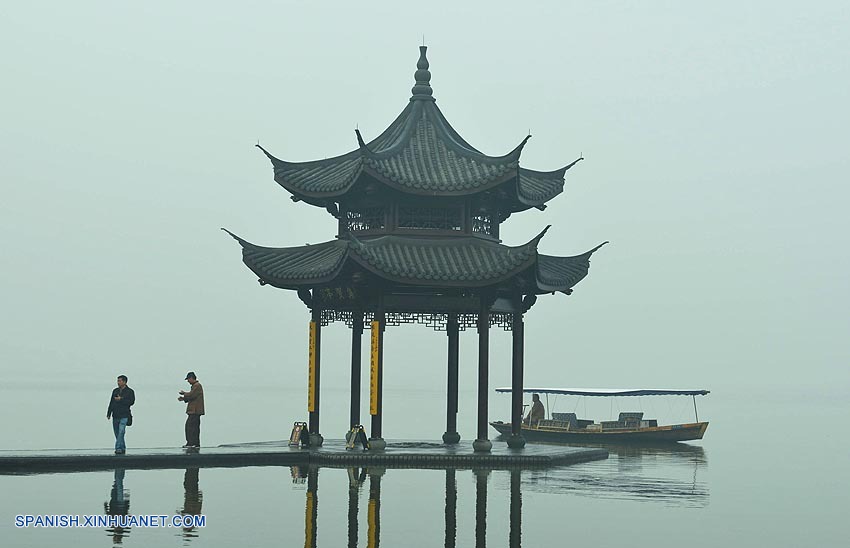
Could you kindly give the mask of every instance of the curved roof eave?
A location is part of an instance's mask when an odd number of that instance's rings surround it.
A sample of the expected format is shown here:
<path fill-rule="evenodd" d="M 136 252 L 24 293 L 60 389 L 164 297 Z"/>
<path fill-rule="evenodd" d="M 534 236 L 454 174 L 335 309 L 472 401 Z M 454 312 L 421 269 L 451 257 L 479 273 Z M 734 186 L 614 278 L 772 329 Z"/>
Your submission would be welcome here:
<path fill-rule="evenodd" d="M 358 179 L 363 167 L 361 150 L 357 149 L 335 157 L 304 162 L 290 162 L 278 159 L 258 144 L 256 146 L 269 158 L 273 166 L 274 180 L 299 200 L 303 200 L 314 205 L 323 205 L 319 200 L 337 197 L 345 194 Z M 332 181 L 325 184 L 325 188 L 320 190 L 311 190 L 293 182 L 291 174 L 298 170 L 302 178 L 308 179 L 321 176 Z M 327 185 L 334 185 L 329 189 Z"/>
<path fill-rule="evenodd" d="M 328 283 L 337 277 L 344 265 L 348 252 L 349 241 L 341 240 L 333 240 L 319 244 L 285 248 L 272 248 L 255 245 L 245 240 L 226 229 L 221 228 L 238 242 L 242 248 L 243 262 L 249 269 L 257 275 L 261 284 L 266 284 L 283 289 L 296 289 Z M 287 267 L 297 272 L 297 276 L 284 277 Z"/>
<path fill-rule="evenodd" d="M 518 175 L 518 182 L 516 190 L 518 202 L 531 207 L 539 207 L 563 192 L 565 181 L 565 172 L 585 158 L 581 157 L 565 166 L 553 171 L 543 172 L 520 167 Z"/>
<path fill-rule="evenodd" d="M 570 295 L 573 287 L 585 278 L 589 272 L 591 254 L 610 242 L 606 241 L 581 255 L 566 257 L 551 256 L 539 254 L 536 275 L 536 281 L 538 288 L 538 294 L 560 291 Z"/>
<path fill-rule="evenodd" d="M 224 229 L 242 247 L 244 264 L 257 275 L 261 283 L 284 289 L 296 289 L 331 283 L 350 260 L 382 279 L 401 284 L 436 287 L 485 287 L 497 285 L 522 274 L 534 265 L 538 293 L 561 291 L 567 293 L 588 274 L 590 256 L 606 242 L 580 255 L 571 257 L 556 257 L 538 254 L 537 247 L 547 228 L 527 243 L 519 246 L 511 247 L 474 238 L 441 242 L 436 246 L 426 239 L 416 239 L 394 236 L 386 236 L 363 242 L 356 240 L 334 240 L 315 245 L 281 248 L 272 248 L 255 245 Z"/>

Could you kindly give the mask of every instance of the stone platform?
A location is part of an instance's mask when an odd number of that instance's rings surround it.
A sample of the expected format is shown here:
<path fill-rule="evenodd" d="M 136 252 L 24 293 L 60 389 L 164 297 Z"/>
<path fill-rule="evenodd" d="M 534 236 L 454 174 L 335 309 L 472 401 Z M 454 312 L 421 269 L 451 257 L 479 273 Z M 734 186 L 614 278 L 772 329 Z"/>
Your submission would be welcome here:
<path fill-rule="evenodd" d="M 282 466 L 357 467 L 408 468 L 463 468 L 511 469 L 540 468 L 573 464 L 608 458 L 608 452 L 603 449 L 566 447 L 528 444 L 524 449 L 510 449 L 504 442 L 495 442 L 491 453 L 475 453 L 469 442 L 451 446 L 438 442 L 399 440 L 387 442 L 387 449 L 380 451 L 346 450 L 342 440 L 326 440 L 321 448 L 289 447 L 285 441 L 247 443 L 215 446 L 198 449 L 164 448 L 129 449 L 125 455 L 115 455 L 108 449 L 41 450 L 35 451 L 0 451 L 0 474 L 27 474 L 124 469 L 156 469 L 204 467 Z"/>

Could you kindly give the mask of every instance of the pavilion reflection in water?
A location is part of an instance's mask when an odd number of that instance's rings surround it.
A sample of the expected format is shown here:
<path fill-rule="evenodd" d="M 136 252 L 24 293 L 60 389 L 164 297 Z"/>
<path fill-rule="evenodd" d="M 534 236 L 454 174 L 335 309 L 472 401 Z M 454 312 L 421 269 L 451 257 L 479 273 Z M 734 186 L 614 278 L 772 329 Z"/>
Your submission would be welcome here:
<path fill-rule="evenodd" d="M 472 470 L 475 477 L 475 506 L 474 535 L 476 548 L 486 546 L 488 491 L 495 488 L 500 499 L 504 500 L 503 490 L 509 489 L 509 526 L 506 545 L 515 548 L 522 546 L 522 492 L 538 492 L 641 501 L 680 506 L 700 507 L 708 505 L 709 493 L 707 483 L 698 479 L 698 472 L 707 468 L 707 457 L 702 447 L 681 444 L 671 447 L 607 446 L 613 458 L 588 464 L 584 467 L 561 467 L 537 470 L 512 470 L 493 474 L 509 474 L 509 482 L 491 481 L 491 470 Z M 381 484 L 386 480 L 383 469 L 348 468 L 348 548 L 380 546 L 381 504 Z M 317 548 L 319 467 L 291 467 L 293 482 L 306 484 L 305 533 L 305 548 Z M 458 536 L 465 533 L 458 530 L 458 473 L 465 474 L 465 470 L 445 469 L 444 546 L 450 548 L 458 546 Z M 368 489 L 365 533 L 359 520 L 361 491 Z M 341 542 L 326 538 L 323 545 L 338 546 Z M 472 520 L 462 519 L 460 527 L 472 526 Z M 500 540 L 496 545 L 504 545 Z"/>
<path fill-rule="evenodd" d="M 349 484 L 348 511 L 348 548 L 355 548 L 359 545 L 368 548 L 376 548 L 380 546 L 381 494 L 381 484 L 385 470 L 376 468 L 368 469 L 349 468 L 348 472 Z M 319 468 L 311 467 L 304 469 L 292 467 L 293 482 L 300 483 L 306 479 L 305 532 L 305 548 L 317 548 L 318 491 Z M 444 547 L 453 548 L 457 546 L 458 523 L 457 516 L 457 482 L 455 469 L 445 469 L 445 514 Z M 486 547 L 487 506 L 489 470 L 472 470 L 476 477 L 475 547 Z M 508 543 L 509 548 L 519 548 L 521 544 L 521 470 L 510 470 L 510 529 Z M 360 491 L 368 481 L 368 500 L 365 544 L 360 544 L 359 507 Z"/>

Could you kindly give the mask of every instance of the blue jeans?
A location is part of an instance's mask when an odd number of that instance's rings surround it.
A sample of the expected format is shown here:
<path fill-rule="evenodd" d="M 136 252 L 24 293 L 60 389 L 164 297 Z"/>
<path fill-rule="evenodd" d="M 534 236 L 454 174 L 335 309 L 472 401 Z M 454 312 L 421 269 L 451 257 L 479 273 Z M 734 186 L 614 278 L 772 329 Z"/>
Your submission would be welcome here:
<path fill-rule="evenodd" d="M 128 421 L 128 417 L 120 418 L 120 419 L 113 417 L 113 427 L 115 438 L 115 450 L 126 450 L 125 439 L 124 441 L 125 436 L 126 426 Z"/>

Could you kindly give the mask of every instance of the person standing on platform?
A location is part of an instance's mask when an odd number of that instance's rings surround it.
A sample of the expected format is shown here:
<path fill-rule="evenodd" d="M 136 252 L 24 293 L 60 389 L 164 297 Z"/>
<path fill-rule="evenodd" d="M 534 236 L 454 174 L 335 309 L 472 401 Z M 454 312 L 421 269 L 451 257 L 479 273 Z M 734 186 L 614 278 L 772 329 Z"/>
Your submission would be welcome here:
<path fill-rule="evenodd" d="M 189 448 L 200 448 L 200 429 L 201 415 L 205 415 L 203 389 L 194 372 L 189 372 L 186 376 L 185 380 L 191 385 L 190 391 L 179 391 L 178 401 L 182 401 L 187 403 L 186 411 L 187 417 L 185 428 L 186 444 L 182 447 Z"/>
<path fill-rule="evenodd" d="M 126 453 L 125 436 L 126 427 L 132 424 L 132 417 L 130 408 L 135 402 L 135 396 L 134 392 L 127 384 L 128 377 L 124 375 L 117 376 L 117 387 L 112 391 L 106 415 L 107 420 L 112 419 L 115 442 L 115 454 L 122 454 Z"/>

